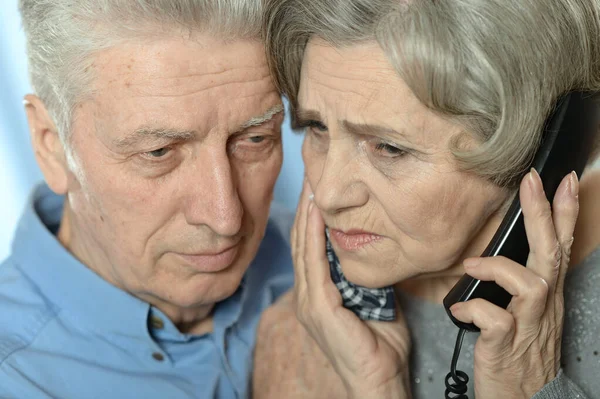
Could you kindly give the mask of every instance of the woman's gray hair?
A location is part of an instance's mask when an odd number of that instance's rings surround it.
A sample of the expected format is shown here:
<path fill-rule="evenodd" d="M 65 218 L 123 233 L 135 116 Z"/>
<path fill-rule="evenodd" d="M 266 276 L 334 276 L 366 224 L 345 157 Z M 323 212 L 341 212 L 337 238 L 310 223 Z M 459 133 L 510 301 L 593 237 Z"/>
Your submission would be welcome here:
<path fill-rule="evenodd" d="M 42 99 L 55 123 L 69 156 L 69 134 L 74 106 L 92 94 L 94 53 L 131 39 L 140 38 L 164 38 L 168 33 L 184 34 L 194 32 L 210 33 L 225 40 L 240 38 L 260 39 L 263 13 L 263 0 L 18 0 L 26 35 L 31 83 L 36 94 Z"/>
<path fill-rule="evenodd" d="M 293 116 L 297 104 L 302 58 L 308 41 L 313 35 L 339 47 L 370 40 L 377 40 L 395 69 L 420 101 L 438 114 L 458 122 L 483 145 L 472 150 L 462 148 L 457 137 L 452 150 L 462 169 L 475 173 L 503 186 L 513 186 L 532 159 L 540 139 L 543 124 L 561 94 L 576 89 L 600 91 L 600 0 L 274 0 L 268 0 L 265 21 L 265 34 L 270 65 L 279 88 L 289 98 Z"/>

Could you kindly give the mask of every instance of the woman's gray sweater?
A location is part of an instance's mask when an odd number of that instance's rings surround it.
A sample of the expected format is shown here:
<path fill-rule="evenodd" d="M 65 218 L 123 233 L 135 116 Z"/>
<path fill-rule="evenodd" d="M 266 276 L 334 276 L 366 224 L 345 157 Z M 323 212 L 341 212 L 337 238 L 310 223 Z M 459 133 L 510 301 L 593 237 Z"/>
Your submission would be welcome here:
<path fill-rule="evenodd" d="M 568 273 L 565 285 L 565 319 L 562 349 L 562 367 L 557 377 L 532 397 L 536 399 L 569 399 L 573 398 L 592 399 L 600 398 L 600 246 L 583 262 Z M 411 366 L 412 391 L 414 399 L 443 399 L 445 390 L 444 379 L 449 370 L 458 330 L 449 319 L 442 305 L 435 304 L 402 294 L 399 298 L 411 332 L 412 345 Z M 466 372 L 470 378 L 468 396 L 474 399 L 473 380 L 473 359 L 474 347 L 478 334 L 474 333 L 466 333 L 458 363 L 458 369 Z M 510 386 L 511 381 L 505 383 Z"/>

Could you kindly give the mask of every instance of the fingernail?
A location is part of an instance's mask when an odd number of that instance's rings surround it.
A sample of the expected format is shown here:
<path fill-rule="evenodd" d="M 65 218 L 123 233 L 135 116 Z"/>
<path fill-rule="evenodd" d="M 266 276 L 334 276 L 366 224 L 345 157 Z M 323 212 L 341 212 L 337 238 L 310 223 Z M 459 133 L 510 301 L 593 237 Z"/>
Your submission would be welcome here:
<path fill-rule="evenodd" d="M 463 264 L 465 268 L 474 268 L 478 266 L 481 262 L 481 259 L 479 258 L 468 258 L 463 261 Z"/>
<path fill-rule="evenodd" d="M 27 106 L 31 104 L 28 100 L 24 99 L 22 102 L 24 106 Z"/>
<path fill-rule="evenodd" d="M 463 305 L 459 302 L 460 303 L 456 303 L 450 307 L 450 311 L 453 313 L 459 310 L 462 306 Z"/>
<path fill-rule="evenodd" d="M 570 193 L 572 197 L 577 198 L 579 189 L 579 182 L 577 174 L 575 171 L 572 171 L 570 175 Z"/>
<path fill-rule="evenodd" d="M 535 169 L 536 168 L 531 168 L 528 178 L 529 184 L 532 191 L 537 195 L 539 195 L 543 193 L 543 187 L 541 179 L 538 173 Z"/>

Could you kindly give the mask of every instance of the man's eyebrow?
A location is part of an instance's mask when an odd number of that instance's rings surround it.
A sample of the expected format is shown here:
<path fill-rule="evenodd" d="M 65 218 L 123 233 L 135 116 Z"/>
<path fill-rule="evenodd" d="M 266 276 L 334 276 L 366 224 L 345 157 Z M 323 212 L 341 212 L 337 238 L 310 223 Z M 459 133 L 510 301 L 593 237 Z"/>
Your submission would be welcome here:
<path fill-rule="evenodd" d="M 188 141 L 197 136 L 197 131 L 179 130 L 167 128 L 155 128 L 144 126 L 137 129 L 133 132 L 125 137 L 113 141 L 113 145 L 119 149 L 125 149 L 133 147 L 141 141 L 147 140 L 176 141 Z M 271 108 L 261 116 L 251 118 L 240 126 L 239 131 L 253 126 L 258 126 L 272 119 L 284 110 L 283 105 L 279 104 Z"/>
<path fill-rule="evenodd" d="M 278 104 L 267 111 L 263 115 L 251 118 L 240 126 L 239 130 L 243 130 L 253 126 L 259 126 L 273 119 L 277 115 L 283 112 L 284 108 L 282 104 Z"/>
<path fill-rule="evenodd" d="M 179 130 L 167 128 L 153 128 L 145 126 L 137 129 L 132 133 L 124 137 L 113 141 L 114 146 L 119 149 L 126 149 L 134 146 L 140 142 L 145 140 L 176 141 L 188 141 L 192 139 L 196 136 L 196 132 L 194 131 Z"/>
<path fill-rule="evenodd" d="M 368 124 L 354 123 L 346 120 L 342 121 L 342 125 L 347 132 L 354 135 L 370 135 L 382 137 L 388 136 L 395 136 L 399 135 L 410 141 L 410 137 L 406 133 L 390 128 L 378 125 Z"/>

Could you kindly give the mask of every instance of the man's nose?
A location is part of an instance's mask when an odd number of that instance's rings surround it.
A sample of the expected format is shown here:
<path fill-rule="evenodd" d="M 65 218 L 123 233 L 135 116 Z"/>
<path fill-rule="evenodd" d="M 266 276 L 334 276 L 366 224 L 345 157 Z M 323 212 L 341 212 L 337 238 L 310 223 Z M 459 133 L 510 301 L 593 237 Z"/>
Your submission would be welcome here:
<path fill-rule="evenodd" d="M 209 227 L 216 233 L 222 236 L 233 236 L 239 233 L 242 225 L 243 209 L 237 190 L 237 177 L 232 171 L 231 165 L 226 153 L 221 154 L 214 152 L 203 154 L 203 160 L 197 168 L 193 179 L 186 184 L 193 184 L 186 212 L 186 219 L 189 224 L 196 225 L 205 225 Z"/>
<path fill-rule="evenodd" d="M 359 207 L 365 204 L 368 200 L 368 193 L 363 182 L 361 180 L 361 163 L 357 158 L 357 154 L 350 148 L 342 142 L 331 143 L 326 157 L 317 186 L 313 188 L 315 204 L 323 211 L 330 213 L 335 213 L 348 208 Z"/>

